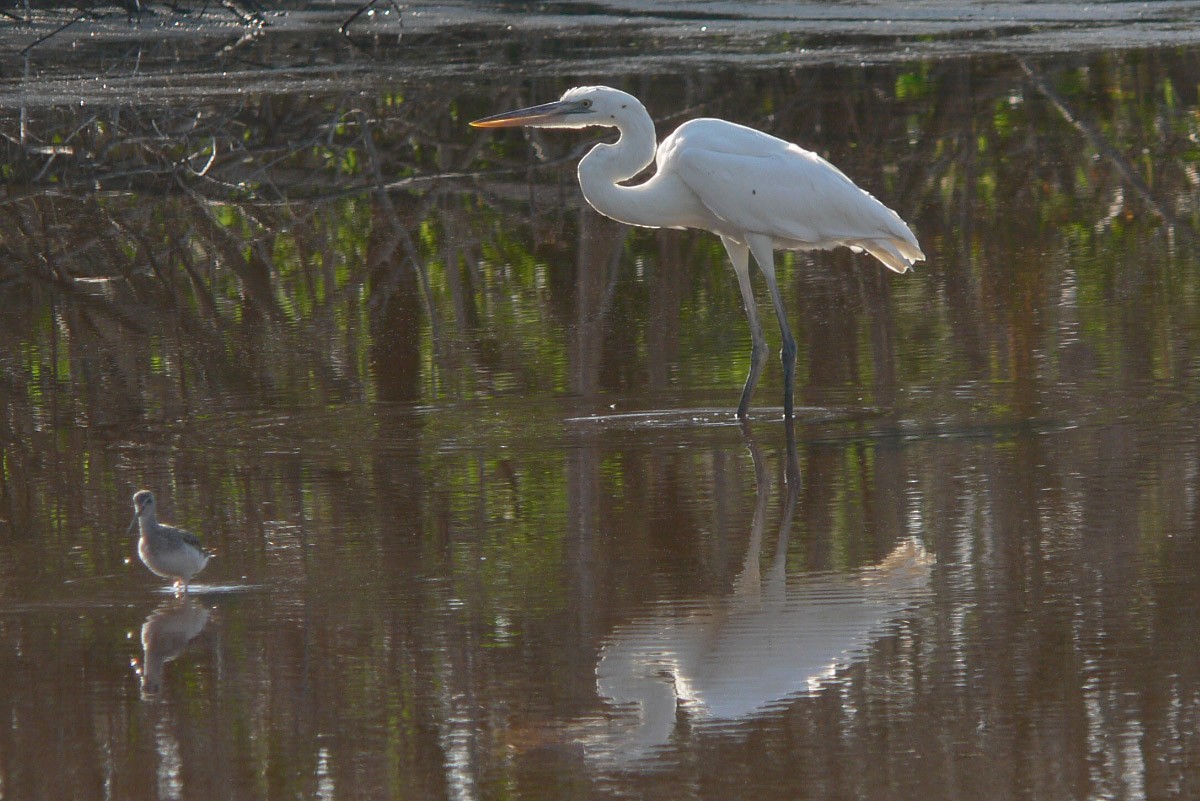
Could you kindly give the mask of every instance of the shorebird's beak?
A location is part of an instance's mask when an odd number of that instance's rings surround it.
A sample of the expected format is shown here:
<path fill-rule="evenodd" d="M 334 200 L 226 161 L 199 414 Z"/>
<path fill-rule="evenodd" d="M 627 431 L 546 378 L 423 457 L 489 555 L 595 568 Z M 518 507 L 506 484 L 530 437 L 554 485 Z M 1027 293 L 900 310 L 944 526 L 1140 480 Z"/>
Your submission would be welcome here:
<path fill-rule="evenodd" d="M 142 509 L 138 508 L 135 513 L 127 530 L 127 535 L 132 534 L 137 526 L 140 516 Z"/>
<path fill-rule="evenodd" d="M 480 128 L 495 128 L 545 125 L 564 120 L 572 115 L 591 112 L 590 103 L 586 105 L 580 100 L 560 101 L 562 100 L 490 116 L 470 122 L 470 126 Z"/>

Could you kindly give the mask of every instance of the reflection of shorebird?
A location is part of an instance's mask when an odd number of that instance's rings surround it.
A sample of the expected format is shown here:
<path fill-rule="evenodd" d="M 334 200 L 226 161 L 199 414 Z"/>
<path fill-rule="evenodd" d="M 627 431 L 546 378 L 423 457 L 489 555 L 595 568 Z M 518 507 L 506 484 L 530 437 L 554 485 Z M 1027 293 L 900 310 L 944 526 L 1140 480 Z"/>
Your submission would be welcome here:
<path fill-rule="evenodd" d="M 141 681 L 141 689 L 144 695 L 155 695 L 161 691 L 164 664 L 178 656 L 187 647 L 188 643 L 202 632 L 208 622 L 209 610 L 191 600 L 168 600 L 157 608 L 146 618 L 141 631 L 143 659 L 140 665 L 134 659 L 135 669 Z"/>
<path fill-rule="evenodd" d="M 129 527 L 129 533 L 137 526 L 140 532 L 138 551 L 140 559 L 151 571 L 160 576 L 175 579 L 175 592 L 187 593 L 189 580 L 203 569 L 211 556 L 202 546 L 198 538 L 187 531 L 157 522 L 155 496 L 148 490 L 140 490 L 133 497 L 135 515 Z"/>
<path fill-rule="evenodd" d="M 729 596 L 656 603 L 648 613 L 614 629 L 603 648 L 595 671 L 600 697 L 631 714 L 614 717 L 600 733 L 593 729 L 584 737 L 585 746 L 601 760 L 626 765 L 644 759 L 673 740 L 682 713 L 695 724 L 729 723 L 750 718 L 788 699 L 813 690 L 857 657 L 928 590 L 933 559 L 916 539 L 903 540 L 877 566 L 850 573 L 788 578 L 786 570 L 787 537 L 795 502 L 796 482 L 791 480 L 780 534 L 770 570 L 760 571 L 759 563 L 768 498 L 765 464 L 751 440 L 759 491 L 746 559 Z"/>

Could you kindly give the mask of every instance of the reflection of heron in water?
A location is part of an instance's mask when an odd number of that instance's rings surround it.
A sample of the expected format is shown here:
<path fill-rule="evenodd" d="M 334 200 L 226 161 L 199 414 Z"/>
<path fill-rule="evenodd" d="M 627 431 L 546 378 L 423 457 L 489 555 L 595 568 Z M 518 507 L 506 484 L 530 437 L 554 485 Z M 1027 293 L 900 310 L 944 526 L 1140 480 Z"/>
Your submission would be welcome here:
<path fill-rule="evenodd" d="M 635 97 L 608 86 L 570 88 L 558 101 L 493 116 L 469 123 L 482 128 L 522 126 L 552 128 L 616 127 L 621 134 L 615 143 L 595 145 L 578 164 L 578 179 L 585 198 L 599 213 L 632 226 L 703 229 L 719 235 L 735 270 L 752 334 L 752 361 L 737 412 L 743 420 L 768 352 L 750 280 L 749 258 L 752 253 L 767 284 L 783 338 L 784 416 L 792 418 L 795 348 L 774 268 L 775 249 L 808 250 L 846 246 L 869 253 L 899 274 L 925 258 L 913 233 L 901 218 L 819 155 L 760 131 L 723 120 L 704 118 L 687 121 L 658 145 L 652 117 Z M 654 162 L 654 176 L 639 185 L 624 185 Z"/>
<path fill-rule="evenodd" d="M 172 660 L 185 650 L 190 641 L 194 639 L 204 630 L 209 618 L 209 610 L 190 599 L 172 599 L 162 604 L 146 618 L 141 631 L 143 658 L 140 663 L 135 659 L 132 664 L 141 681 L 141 689 L 144 696 L 155 696 L 161 691 L 164 664 Z"/>
<path fill-rule="evenodd" d="M 135 513 L 128 530 L 130 534 L 136 526 L 139 530 L 138 554 L 142 562 L 154 573 L 165 578 L 173 578 L 176 593 L 187 593 L 189 580 L 204 568 L 211 556 L 203 547 L 197 537 L 189 532 L 157 521 L 156 500 L 152 492 L 144 489 L 137 492 L 133 498 Z"/>
<path fill-rule="evenodd" d="M 656 603 L 647 614 L 615 629 L 603 647 L 596 670 L 599 695 L 628 714 L 618 714 L 602 729 L 584 734 L 585 747 L 602 762 L 631 763 L 652 755 L 654 749 L 670 743 L 681 711 L 696 725 L 733 722 L 755 716 L 789 698 L 811 691 L 856 658 L 928 589 L 932 559 L 915 539 L 902 541 L 877 566 L 846 574 L 825 574 L 788 580 L 786 562 L 788 537 L 798 489 L 790 457 L 788 495 L 772 565 L 764 576 L 758 564 L 769 497 L 766 466 L 757 445 L 750 439 L 758 492 L 747 555 L 730 596 Z"/>

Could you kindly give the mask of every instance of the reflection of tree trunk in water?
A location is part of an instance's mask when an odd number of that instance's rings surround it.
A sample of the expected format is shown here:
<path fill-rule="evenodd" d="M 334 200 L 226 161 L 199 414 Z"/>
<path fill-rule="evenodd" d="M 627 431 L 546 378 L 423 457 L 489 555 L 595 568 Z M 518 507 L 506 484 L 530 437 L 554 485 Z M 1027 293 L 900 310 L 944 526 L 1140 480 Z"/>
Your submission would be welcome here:
<path fill-rule="evenodd" d="M 944 288 L 949 322 L 956 342 L 968 365 L 972 377 L 984 377 L 987 369 L 987 357 L 980 328 L 985 321 L 978 302 L 978 288 L 972 280 L 973 243 L 977 216 L 976 187 L 976 167 L 978 148 L 973 74 L 969 66 L 964 64 L 953 70 L 952 78 L 956 91 L 939 94 L 938 103 L 942 107 L 936 117 L 939 131 L 948 130 L 960 146 L 956 161 L 962 171 L 961 190 L 954 196 L 959 217 L 953 240 L 955 247 L 945 249 L 945 255 L 954 257 L 956 264 L 929 273 L 919 269 L 917 273 L 923 279 L 941 280 Z M 940 141 L 938 137 L 930 136 L 929 141 Z"/>
<path fill-rule="evenodd" d="M 709 529 L 712 533 L 710 551 L 707 555 L 708 562 L 714 566 L 715 579 L 724 584 L 730 554 L 735 545 L 742 526 L 741 499 L 744 466 L 739 454 L 728 449 L 716 449 L 711 453 L 712 497 L 713 510 Z"/>
<path fill-rule="evenodd" d="M 454 312 L 456 337 L 453 343 L 456 369 L 466 369 L 471 375 L 483 375 L 497 367 L 498 357 L 497 349 L 493 345 L 492 332 L 481 324 L 481 314 L 477 301 L 482 284 L 477 270 L 463 269 L 473 260 L 462 243 L 469 242 L 472 237 L 470 226 L 457 207 L 449 203 L 440 203 L 437 213 L 442 223 L 443 233 L 440 257 L 444 267 L 443 274 Z"/>
<path fill-rule="evenodd" d="M 413 592 L 411 603 L 388 603 L 378 610 L 393 644 L 388 650 L 389 672 L 414 688 L 412 697 L 424 700 L 412 703 L 403 723 L 396 724 L 402 736 L 404 755 L 413 768 L 404 776 L 406 793 L 414 798 L 449 799 L 443 722 L 439 706 L 431 700 L 439 698 L 442 661 L 456 635 L 445 635 L 444 597 L 433 591 Z M 425 466 L 411 455 L 423 452 L 425 416 L 403 409 L 379 410 L 381 425 L 388 428 L 389 448 L 372 448 L 372 478 L 375 491 L 382 571 L 394 588 L 426 586 L 417 576 L 437 546 L 429 542 L 439 534 L 427 529 L 428 495 Z M 369 359 L 379 401 L 409 403 L 419 398 L 420 360 L 419 348 L 422 311 L 417 277 L 392 248 L 390 258 L 374 265 L 369 280 L 371 298 Z M 385 245 L 373 240 L 368 246 L 369 253 Z"/>
<path fill-rule="evenodd" d="M 1146 733 L 1143 739 L 1155 753 L 1180 753 L 1181 711 L 1179 697 L 1196 698 L 1196 688 L 1200 687 L 1200 661 L 1193 657 L 1196 626 L 1195 613 L 1181 614 L 1169 610 L 1195 610 L 1195 590 L 1193 581 L 1179 579 L 1168 570 L 1171 580 L 1160 581 L 1156 590 L 1156 606 L 1164 612 L 1149 617 L 1150 631 L 1147 637 L 1147 652 L 1154 654 L 1185 653 L 1183 658 L 1173 657 L 1162 662 L 1145 660 L 1136 679 L 1138 692 L 1128 692 L 1127 696 L 1140 698 L 1139 716 L 1144 720 Z M 1171 507 L 1165 530 L 1179 533 L 1163 543 L 1162 564 L 1174 564 L 1188 570 L 1200 562 L 1200 515 L 1193 500 L 1200 494 L 1200 475 L 1194 470 L 1181 469 L 1178 463 L 1156 459 L 1154 466 L 1165 490 L 1160 497 Z M 1160 758 L 1146 761 L 1146 798 L 1168 798 L 1177 793 L 1182 797 L 1200 797 L 1200 788 L 1194 775 L 1179 788 L 1174 771 L 1175 760 Z M 1179 456 L 1193 466 L 1197 463 L 1200 440 L 1195 429 L 1184 435 L 1185 444 L 1180 447 Z M 1195 703 L 1189 705 L 1187 731 L 1195 731 Z"/>
<path fill-rule="evenodd" d="M 568 604 L 577 632 L 577 642 L 588 643 L 596 641 L 601 633 L 600 607 L 602 603 L 598 588 L 609 583 L 610 578 L 602 574 L 605 561 L 598 550 L 600 533 L 602 528 L 603 488 L 600 451 L 596 443 L 590 442 L 578 448 L 569 449 L 566 454 L 567 502 L 568 526 L 565 547 L 564 562 L 568 574 L 565 578 L 569 596 Z M 567 654 L 575 664 L 563 674 L 579 682 L 571 696 L 586 700 L 594 694 L 593 659 L 588 648 L 567 649 Z"/>
<path fill-rule="evenodd" d="M 906 459 L 907 448 L 892 440 L 876 443 L 873 460 L 867 460 L 868 447 L 859 445 L 854 447 L 865 524 L 875 548 L 871 557 L 882 556 L 890 550 L 898 538 L 905 535 L 906 505 L 905 482 L 908 475 Z M 883 421 L 898 430 L 900 412 L 895 408 L 897 389 L 896 364 L 896 330 L 891 281 L 913 279 L 913 275 L 896 276 L 885 270 L 878 269 L 862 275 L 864 305 L 870 317 L 870 338 L 872 351 L 874 403 L 886 409 Z"/>
<path fill-rule="evenodd" d="M 676 363 L 679 354 L 680 312 L 688 274 L 683 247 L 683 231 L 664 230 L 657 233 L 658 253 L 659 257 L 649 290 L 650 300 L 646 357 L 649 375 L 649 385 L 652 389 L 661 390 L 669 387 L 671 366 Z"/>
<path fill-rule="evenodd" d="M 862 294 L 862 306 L 869 317 L 869 332 L 872 352 L 874 404 L 890 409 L 895 404 L 897 379 L 896 373 L 895 320 L 891 281 L 912 278 L 911 274 L 900 278 L 872 263 L 869 270 L 857 272 Z"/>
<path fill-rule="evenodd" d="M 611 304 L 619 262 L 628 229 L 586 208 L 580 208 L 578 256 L 575 277 L 575 319 L 568 350 L 569 388 L 571 392 L 584 397 L 593 397 L 598 390 L 605 324 Z"/>
<path fill-rule="evenodd" d="M 871 560 L 887 552 L 897 540 L 909 533 L 919 535 L 923 532 L 906 532 L 907 503 L 905 487 L 909 474 L 904 448 L 897 443 L 858 443 L 843 447 L 832 445 L 808 445 L 804 451 L 803 481 L 799 482 L 800 517 L 807 530 L 803 540 L 807 547 L 806 562 L 814 568 L 830 568 L 836 541 L 849 535 L 854 544 L 869 546 Z M 836 505 L 840 503 L 861 503 L 861 507 L 845 517 L 861 515 L 863 532 L 839 530 L 838 520 L 844 516 Z"/>
<path fill-rule="evenodd" d="M 388 230 L 388 226 L 376 220 L 372 227 L 372 236 L 368 248 L 370 307 L 369 321 L 370 333 L 369 356 L 380 402 L 411 402 L 420 399 L 420 347 L 421 303 L 416 272 L 403 263 L 404 258 L 391 240 L 392 234 L 383 242 L 377 232 Z M 383 258 L 376 257 L 382 248 L 388 255 Z M 377 207 L 376 216 L 387 213 Z"/>
<path fill-rule="evenodd" d="M 820 569 L 830 567 L 832 548 L 831 536 L 834 526 L 833 511 L 834 499 L 838 497 L 838 470 L 842 463 L 843 449 L 835 445 L 821 444 L 811 444 L 804 447 L 802 471 L 804 479 L 799 498 L 799 517 L 804 528 L 801 532 L 803 544 L 806 550 L 804 561 L 810 567 Z"/>
<path fill-rule="evenodd" d="M 461 269 L 459 242 L 466 241 L 470 234 L 469 229 L 451 209 L 446 209 L 443 203 L 437 212 L 441 221 L 444 233 L 441 257 L 446 288 L 451 300 L 455 316 L 455 327 L 460 339 L 471 339 L 478 315 L 473 306 L 474 292 L 463 285 Z"/>
<path fill-rule="evenodd" d="M 486 582 L 478 570 L 455 572 L 456 595 L 463 603 L 463 613 L 452 618 L 443 618 L 441 631 L 430 635 L 442 657 L 432 690 L 440 708 L 435 717 L 440 731 L 440 748 L 444 753 L 443 771 L 449 800 L 464 801 L 477 798 L 482 769 L 483 755 L 490 751 L 489 735 L 492 730 L 484 721 L 484 706 L 479 696 L 486 683 L 486 665 L 476 657 L 484 646 L 481 640 L 483 610 L 487 596 Z M 468 564 L 479 565 L 482 553 L 480 540 L 487 530 L 487 508 L 486 463 L 477 455 L 474 466 L 479 484 L 475 498 L 475 520 L 458 530 L 462 537 L 454 544 Z"/>
<path fill-rule="evenodd" d="M 1031 248 L 1018 245 L 1014 241 L 1012 249 L 1005 247 L 1004 262 L 1011 265 L 1008 286 L 1004 287 L 1008 319 L 1005 326 L 1009 336 L 1013 404 L 1018 420 L 1032 420 L 1042 412 L 1038 400 L 1040 385 L 1038 354 L 1040 346 L 1043 315 L 1038 313 L 1040 307 L 1043 283 L 1042 265 L 1036 262 Z"/>
<path fill-rule="evenodd" d="M 872 556 L 885 554 L 896 541 L 907 534 L 923 537 L 924 531 L 907 531 L 908 503 L 906 484 L 910 475 L 906 455 L 910 450 L 900 442 L 889 440 L 876 444 L 872 452 L 868 445 L 858 445 L 853 449 L 861 484 L 862 514 L 868 540 L 875 546 Z"/>
<path fill-rule="evenodd" d="M 937 273 L 943 285 L 949 324 L 953 333 L 953 338 L 968 367 L 968 377 L 979 379 L 985 377 L 988 367 L 987 354 L 983 345 L 984 337 L 980 329 L 987 321 L 978 301 L 979 290 L 972 277 L 972 271 L 969 259 L 969 240 L 963 240 L 964 247 L 956 249 L 962 260 Z"/>
<path fill-rule="evenodd" d="M 976 586 L 978 628 L 986 633 L 991 652 L 1005 655 L 1002 659 L 981 659 L 971 682 L 990 712 L 988 731 L 981 733 L 980 746 L 998 754 L 1016 749 L 1015 742 L 1031 736 L 1033 714 L 1027 704 L 1013 704 L 1012 699 L 1029 697 L 1037 686 L 1037 676 L 1045 670 L 1032 662 L 1041 657 L 1036 648 L 1030 649 L 1029 642 L 1047 617 L 1038 606 L 1037 574 L 1045 569 L 1037 553 L 1042 535 L 1038 506 L 1040 500 L 1027 460 L 1029 437 L 1013 443 L 1012 451 L 984 448 L 972 467 L 983 474 L 983 514 L 978 517 L 978 533 L 970 537 L 976 541 L 979 580 Z M 1015 788 L 1027 780 L 1015 764 L 998 781 Z M 1051 642 L 1069 641 L 1079 636 L 1064 632 L 1050 638 Z"/>
<path fill-rule="evenodd" d="M 33 533 L 35 529 L 32 523 L 34 505 L 32 495 L 35 482 L 31 481 L 26 456 L 33 450 L 28 447 L 8 447 L 12 441 L 7 432 L 0 440 L 5 446 L 0 453 L 0 512 L 4 520 L 0 520 L 0 530 L 7 528 L 10 536 L 19 531 Z"/>
<path fill-rule="evenodd" d="M 852 263 L 853 255 L 844 249 L 826 254 L 807 254 L 801 257 L 810 262 L 796 271 L 796 281 L 803 283 L 798 294 L 800 310 L 800 335 L 807 340 L 808 379 L 801 395 L 807 404 L 818 405 L 823 401 L 822 391 L 832 387 L 845 386 L 856 381 L 858 376 L 858 339 L 856 333 L 859 294 L 851 270 L 866 266 Z"/>
<path fill-rule="evenodd" d="M 1146 397 L 1146 385 L 1154 380 L 1155 363 L 1169 363 L 1171 359 L 1169 353 L 1163 353 L 1161 362 L 1156 359 L 1156 339 L 1160 334 L 1153 325 L 1147 325 L 1145 321 L 1145 309 L 1155 303 L 1154 296 L 1161 291 L 1163 266 L 1162 261 L 1151 259 L 1136 269 L 1115 269 L 1113 296 L 1118 308 L 1118 317 L 1121 331 L 1119 365 L 1121 384 L 1131 397 Z M 1163 348 L 1170 348 L 1164 342 Z"/>
<path fill-rule="evenodd" d="M 408 229 L 402 221 L 395 205 L 386 189 L 369 119 L 365 114 L 359 114 L 362 127 L 361 143 L 367 158 L 367 165 L 375 181 L 376 189 L 374 196 L 376 212 L 376 222 L 386 227 L 390 225 L 395 236 L 393 244 L 401 246 L 407 255 L 418 280 L 430 326 L 434 353 L 440 357 L 443 346 L 438 315 L 427 267 Z M 419 214 L 416 219 L 424 219 L 425 214 Z"/>

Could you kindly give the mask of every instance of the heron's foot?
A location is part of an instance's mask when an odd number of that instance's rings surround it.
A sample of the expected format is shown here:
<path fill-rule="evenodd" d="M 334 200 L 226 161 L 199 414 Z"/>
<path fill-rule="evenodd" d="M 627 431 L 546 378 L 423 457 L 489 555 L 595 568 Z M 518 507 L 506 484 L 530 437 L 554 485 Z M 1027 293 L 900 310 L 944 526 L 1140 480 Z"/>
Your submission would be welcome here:
<path fill-rule="evenodd" d="M 736 413 L 736 417 L 743 425 L 747 423 L 749 403 L 749 392 L 744 390 Z"/>
<path fill-rule="evenodd" d="M 785 362 L 784 367 L 784 419 L 792 422 L 794 415 L 794 366 Z"/>
<path fill-rule="evenodd" d="M 751 398 L 760 376 L 769 356 L 769 349 L 764 341 L 753 342 L 751 354 L 751 364 L 738 407 L 737 415 L 740 420 L 745 421 L 747 417 Z"/>

